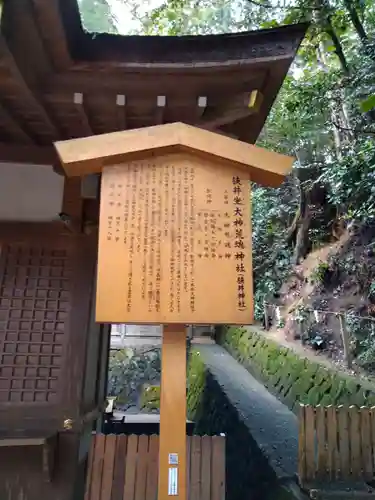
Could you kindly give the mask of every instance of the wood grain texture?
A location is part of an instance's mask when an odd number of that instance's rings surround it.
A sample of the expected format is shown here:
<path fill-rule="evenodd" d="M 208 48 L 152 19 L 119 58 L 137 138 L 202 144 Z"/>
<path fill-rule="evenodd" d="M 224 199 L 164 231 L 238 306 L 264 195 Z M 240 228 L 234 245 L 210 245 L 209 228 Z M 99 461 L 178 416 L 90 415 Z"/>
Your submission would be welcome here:
<path fill-rule="evenodd" d="M 326 408 L 320 405 L 316 407 L 316 425 L 317 447 L 317 477 L 320 479 L 326 479 L 327 475 L 327 440 L 326 417 Z"/>
<path fill-rule="evenodd" d="M 159 437 L 154 435 L 149 438 L 148 464 L 147 475 L 146 500 L 155 498 L 155 493 L 157 492 L 158 482 L 158 464 L 159 442 Z"/>
<path fill-rule="evenodd" d="M 103 469 L 105 452 L 106 436 L 100 434 L 95 437 L 95 452 L 93 466 L 91 491 L 90 500 L 101 500 L 101 495 L 103 483 L 102 484 L 103 474 Z"/>
<path fill-rule="evenodd" d="M 111 500 L 112 489 L 114 474 L 115 455 L 116 451 L 117 440 L 117 436 L 113 439 L 106 439 L 105 448 L 105 452 L 103 462 L 102 488 L 101 500 Z"/>
<path fill-rule="evenodd" d="M 308 405 L 301 408 L 299 419 L 300 428 L 299 439 L 299 475 L 301 484 L 311 488 L 314 484 L 318 489 L 326 483 L 336 482 L 338 490 L 344 482 L 351 482 L 355 485 L 363 484 L 373 478 L 374 468 L 374 415 L 373 408 L 352 406 L 348 407 L 343 406 L 313 407 Z M 330 489 L 334 490 L 331 483 Z"/>
<path fill-rule="evenodd" d="M 169 454 L 178 454 L 178 465 L 174 465 L 178 470 L 178 489 L 177 494 L 174 498 L 178 500 L 186 500 L 186 328 L 182 325 L 170 325 L 163 328 L 162 356 L 160 412 L 160 437 L 159 460 L 159 479 L 158 496 L 159 500 L 168 500 L 168 492 Z"/>
<path fill-rule="evenodd" d="M 372 442 L 371 419 L 371 410 L 363 406 L 360 410 L 360 424 L 361 452 L 362 462 L 361 464 L 363 472 L 365 478 L 370 481 L 373 476 L 373 459 Z"/>
<path fill-rule="evenodd" d="M 158 468 L 159 436 L 141 436 L 109 435 L 103 436 L 99 434 L 93 437 L 90 454 L 91 459 L 88 464 L 86 493 L 85 500 L 92 500 L 96 498 L 107 500 L 109 489 L 111 493 L 111 500 L 127 500 L 135 497 L 139 500 L 153 500 L 162 498 L 158 494 Z M 192 473 L 187 474 L 188 491 L 187 500 L 225 500 L 225 436 L 195 436 L 187 438 L 186 460 Z M 101 476 L 99 464 L 103 464 Z M 112 485 L 108 484 L 111 476 L 112 480 Z M 128 438 L 130 446 L 126 446 Z M 95 476 L 98 470 L 99 477 Z"/>
<path fill-rule="evenodd" d="M 349 410 L 350 422 L 349 432 L 350 434 L 349 440 L 350 444 L 351 466 L 351 475 L 357 478 L 361 475 L 361 465 L 362 467 L 361 458 L 361 442 L 360 419 L 360 415 L 357 406 L 350 406 Z"/>
<path fill-rule="evenodd" d="M 227 137 L 206 130 L 180 123 L 161 125 L 71 140 L 54 143 L 67 176 L 81 176 L 96 172 L 101 172 L 104 167 L 121 163 L 127 161 L 142 159 L 149 157 L 172 152 L 187 151 L 209 158 L 216 162 L 224 162 L 231 167 L 235 166 L 245 169 L 255 182 L 266 185 L 276 186 L 282 183 L 285 176 L 291 170 L 294 158 L 276 153 Z"/>
<path fill-rule="evenodd" d="M 328 456 L 327 468 L 328 470 L 329 476 L 332 480 L 338 478 L 339 468 L 338 438 L 337 412 L 335 406 L 330 406 L 326 408 L 327 424 L 327 434 Z"/>
<path fill-rule="evenodd" d="M 95 450 L 96 440 L 92 439 L 88 458 L 87 471 L 86 481 L 85 492 L 84 500 L 89 500 L 91 496 L 91 488 L 93 476 L 93 467 L 95 454 Z"/>
<path fill-rule="evenodd" d="M 125 480 L 123 492 L 123 498 L 127 500 L 135 500 L 135 492 L 136 472 L 137 462 L 138 440 L 138 436 L 130 435 L 128 438 L 128 443 L 126 461 Z"/>
<path fill-rule="evenodd" d="M 202 438 L 199 436 L 192 436 L 191 441 L 191 471 L 190 469 L 191 477 L 191 498 L 198 500 L 203 500 L 201 497 L 201 480 L 202 454 L 202 447 L 201 449 L 202 442 Z"/>
<path fill-rule="evenodd" d="M 148 463 L 149 443 L 149 436 L 143 435 L 139 436 L 137 460 L 137 471 L 136 475 L 135 496 L 135 500 L 146 500 L 147 476 Z"/>
<path fill-rule="evenodd" d="M 201 443 L 201 453 L 202 457 L 201 472 L 201 500 L 210 500 L 211 496 L 211 460 L 212 452 L 211 448 L 212 440 L 209 436 L 203 436 Z"/>
<path fill-rule="evenodd" d="M 225 436 L 212 436 L 212 443 L 211 450 L 212 448 L 211 468 L 212 466 L 211 473 L 212 482 L 211 489 L 211 500 L 221 500 L 225 499 L 226 491 L 226 473 L 225 450 Z M 201 480 L 205 481 L 204 476 Z M 189 499 L 193 500 L 193 498 Z"/>
<path fill-rule="evenodd" d="M 346 479 L 350 476 L 351 472 L 350 461 L 350 441 L 349 420 L 348 409 L 343 406 L 339 406 L 338 409 L 339 444 L 340 456 L 340 476 L 342 479 Z"/>
<path fill-rule="evenodd" d="M 111 500 L 123 500 L 123 487 L 125 480 L 126 462 L 127 448 L 128 436 L 124 435 L 119 435 L 117 436 L 107 436 L 107 439 L 116 440 L 116 451 L 114 469 L 113 482 L 111 496 Z"/>
<path fill-rule="evenodd" d="M 372 458 L 372 464 L 374 472 L 375 470 L 375 406 L 372 406 L 370 410 L 370 420 L 371 436 L 371 440 Z"/>
<path fill-rule="evenodd" d="M 305 405 L 301 404 L 299 408 L 298 420 L 299 422 L 298 447 L 298 472 L 299 478 L 306 478 L 306 409 Z"/>
<path fill-rule="evenodd" d="M 237 169 L 225 167 L 184 155 L 177 155 L 130 163 L 105 169 L 102 179 L 100 213 L 96 321 L 135 324 L 250 324 L 253 320 L 250 184 L 247 176 Z M 220 287 L 216 279 L 220 275 Z"/>
<path fill-rule="evenodd" d="M 307 405 L 305 414 L 306 436 L 306 480 L 309 481 L 315 479 L 316 473 L 315 442 L 316 438 L 315 423 L 315 411 L 313 407 Z"/>

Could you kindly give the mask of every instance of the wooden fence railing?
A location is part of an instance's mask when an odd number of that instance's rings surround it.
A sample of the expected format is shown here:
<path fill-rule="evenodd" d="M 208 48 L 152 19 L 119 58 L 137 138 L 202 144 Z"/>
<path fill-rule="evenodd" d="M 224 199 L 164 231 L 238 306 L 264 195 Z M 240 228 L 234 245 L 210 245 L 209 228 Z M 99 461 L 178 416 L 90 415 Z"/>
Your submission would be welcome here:
<path fill-rule="evenodd" d="M 299 476 L 302 486 L 317 482 L 321 483 L 337 481 L 369 481 L 373 479 L 375 472 L 375 407 L 370 408 L 364 407 L 359 408 L 355 406 L 346 407 L 342 406 L 336 407 L 332 406 L 324 407 L 301 406 L 299 417 Z"/>
<path fill-rule="evenodd" d="M 92 444 L 90 452 L 86 487 L 85 500 L 157 500 L 159 436 L 115 435 L 108 435 L 98 434 L 93 436 Z M 225 500 L 225 436 L 194 436 L 187 438 L 187 474 L 188 500 Z"/>

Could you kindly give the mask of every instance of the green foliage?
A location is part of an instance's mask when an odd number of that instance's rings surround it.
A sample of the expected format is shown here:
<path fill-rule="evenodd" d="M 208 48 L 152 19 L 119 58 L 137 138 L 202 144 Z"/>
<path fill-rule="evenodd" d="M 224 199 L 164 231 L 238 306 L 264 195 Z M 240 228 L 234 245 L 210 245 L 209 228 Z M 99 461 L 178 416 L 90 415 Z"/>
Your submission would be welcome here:
<path fill-rule="evenodd" d="M 259 320 L 263 315 L 263 301 L 277 291 L 290 270 L 290 260 L 291 252 L 286 243 L 284 237 L 285 230 L 289 220 L 293 217 L 296 210 L 295 201 L 292 201 L 293 194 L 289 192 L 290 203 L 280 203 L 280 199 L 286 195 L 287 187 L 280 189 L 271 189 L 254 186 L 252 200 L 253 210 L 252 214 L 253 232 L 253 264 L 255 284 L 255 315 Z"/>
<path fill-rule="evenodd" d="M 143 389 L 141 396 L 141 400 L 140 405 L 142 410 L 153 411 L 160 409 L 160 386 L 146 385 Z"/>
<path fill-rule="evenodd" d="M 203 396 L 206 382 L 206 369 L 198 351 L 193 350 L 190 355 L 188 366 L 187 375 L 188 390 L 187 395 L 187 409 L 189 418 L 194 421 L 196 419 Z"/>
<path fill-rule="evenodd" d="M 223 345 L 252 373 L 258 377 L 266 386 L 274 392 L 293 410 L 297 410 L 299 404 L 324 405 L 345 405 L 372 406 L 375 401 L 375 386 L 367 381 L 341 374 L 312 361 L 302 358 L 289 349 L 280 346 L 271 340 L 265 338 L 252 329 L 243 330 L 234 327 L 227 329 L 222 338 Z"/>
<path fill-rule="evenodd" d="M 342 158 L 337 158 L 327 159 L 322 169 L 322 175 L 319 180 L 328 186 L 329 192 L 328 201 L 337 206 L 341 206 L 345 208 L 346 218 L 360 221 L 375 220 L 375 141 L 371 139 L 360 138 L 341 148 Z"/>
<path fill-rule="evenodd" d="M 355 341 L 355 347 L 356 361 L 360 366 L 368 371 L 375 371 L 375 322 L 366 318 L 361 318 L 349 312 L 346 316 L 346 325 L 351 338 Z"/>
<path fill-rule="evenodd" d="M 309 317 L 310 313 L 309 309 L 302 304 L 298 304 L 294 310 L 293 313 L 293 317 L 295 321 L 299 324 L 303 324 Z"/>
<path fill-rule="evenodd" d="M 187 407 L 188 417 L 193 421 L 198 417 L 198 413 L 201 405 L 206 384 L 206 369 L 198 351 L 192 350 L 189 357 L 187 369 Z M 141 408 L 149 410 L 158 410 L 160 407 L 160 386 L 147 385 L 143 389 L 141 396 Z"/>
<path fill-rule="evenodd" d="M 367 112 L 372 110 L 375 106 L 375 95 L 371 95 L 368 97 L 363 101 L 362 101 L 360 105 L 362 112 Z"/>
<path fill-rule="evenodd" d="M 108 396 L 116 396 L 116 406 L 130 405 L 136 401 L 140 390 L 143 384 L 155 381 L 159 381 L 161 364 L 160 352 L 159 348 L 138 352 L 130 348 L 120 349 L 122 350 L 111 351 L 109 360 L 108 383 L 107 392 Z"/>
<path fill-rule="evenodd" d="M 329 269 L 329 264 L 326 262 L 320 262 L 316 268 L 315 267 L 311 274 L 311 279 L 313 283 L 323 284 L 324 280 L 325 280 L 326 274 Z"/>

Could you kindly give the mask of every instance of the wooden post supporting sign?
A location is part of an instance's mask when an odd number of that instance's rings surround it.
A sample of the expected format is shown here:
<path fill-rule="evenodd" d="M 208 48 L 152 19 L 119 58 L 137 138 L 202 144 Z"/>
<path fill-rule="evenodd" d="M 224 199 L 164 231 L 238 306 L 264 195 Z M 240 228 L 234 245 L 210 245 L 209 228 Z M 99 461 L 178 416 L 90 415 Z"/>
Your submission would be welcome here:
<path fill-rule="evenodd" d="M 175 123 L 57 143 L 56 147 L 67 175 L 85 175 L 96 172 L 102 172 L 99 236 L 96 321 L 108 323 L 163 324 L 161 408 L 159 467 L 159 500 L 166 500 L 170 497 L 186 500 L 186 325 L 225 324 L 251 324 L 253 319 L 251 236 L 250 180 L 272 186 L 278 186 L 291 168 L 293 159 L 226 137 L 179 123 Z"/>
<path fill-rule="evenodd" d="M 158 498 L 163 499 L 173 496 L 181 500 L 186 498 L 186 337 L 187 333 L 184 325 L 166 325 L 163 330 L 162 359 L 161 398 L 160 429 L 159 468 L 159 494 Z"/>

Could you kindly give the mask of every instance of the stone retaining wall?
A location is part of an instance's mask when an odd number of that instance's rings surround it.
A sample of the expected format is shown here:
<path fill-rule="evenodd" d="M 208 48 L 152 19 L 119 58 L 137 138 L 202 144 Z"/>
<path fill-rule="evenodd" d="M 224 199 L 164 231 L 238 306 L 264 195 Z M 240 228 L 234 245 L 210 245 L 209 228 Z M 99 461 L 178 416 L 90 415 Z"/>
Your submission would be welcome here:
<path fill-rule="evenodd" d="M 264 383 L 267 388 L 281 399 L 290 408 L 296 412 L 300 403 L 315 405 L 346 405 L 369 406 L 375 405 L 375 388 L 367 381 L 331 370 L 309 359 L 301 357 L 291 350 L 278 344 L 250 328 L 227 327 L 218 332 L 217 339 L 229 352 L 255 376 Z"/>

